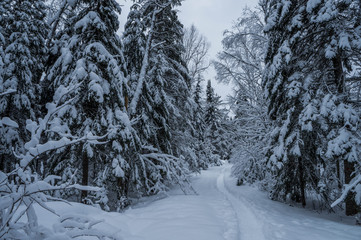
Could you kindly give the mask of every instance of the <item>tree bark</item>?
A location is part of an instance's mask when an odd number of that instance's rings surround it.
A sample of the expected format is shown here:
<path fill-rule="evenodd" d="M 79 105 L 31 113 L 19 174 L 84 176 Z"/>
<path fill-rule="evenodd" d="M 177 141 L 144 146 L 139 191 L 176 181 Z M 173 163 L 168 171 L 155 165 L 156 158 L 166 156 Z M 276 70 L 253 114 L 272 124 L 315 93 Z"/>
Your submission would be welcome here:
<path fill-rule="evenodd" d="M 307 206 L 306 205 L 305 187 L 304 170 L 302 164 L 302 160 L 300 157 L 298 160 L 299 179 L 301 195 L 301 200 L 300 198 L 303 207 Z"/>
<path fill-rule="evenodd" d="M 341 170 L 341 162 L 339 161 L 337 161 L 336 166 L 337 176 L 338 186 L 339 190 L 342 190 L 342 185 L 343 187 L 342 181 L 343 183 L 342 179 Z"/>
<path fill-rule="evenodd" d="M 0 154 L 0 171 L 6 172 L 5 171 L 5 159 L 4 154 Z"/>
<path fill-rule="evenodd" d="M 82 157 L 82 185 L 84 186 L 88 186 L 89 167 L 89 160 L 86 152 L 83 152 Z M 81 195 L 81 202 L 85 203 L 88 193 L 86 190 L 82 190 Z"/>
<path fill-rule="evenodd" d="M 340 54 L 339 52 L 336 57 L 332 59 L 334 67 L 335 83 L 337 89 L 337 93 L 341 96 L 344 95 L 345 91 L 345 74 L 343 69 L 341 52 Z M 355 193 L 351 191 L 350 191 L 347 196 L 345 200 L 345 212 L 348 216 L 357 214 L 358 210 L 358 207 L 355 200 Z M 355 170 L 355 163 L 344 160 L 344 170 L 345 184 L 349 184 L 352 179 L 352 174 Z"/>
<path fill-rule="evenodd" d="M 355 193 L 351 191 L 350 191 L 347 196 L 345 200 L 345 206 L 346 204 L 345 212 L 347 216 L 351 216 L 357 214 L 359 209 L 358 210 L 358 205 L 356 204 L 355 197 Z M 355 168 L 354 163 L 348 162 L 350 161 L 345 160 L 344 162 L 345 180 L 345 184 L 349 184 L 351 182 L 352 178 L 352 174 L 355 170 Z"/>

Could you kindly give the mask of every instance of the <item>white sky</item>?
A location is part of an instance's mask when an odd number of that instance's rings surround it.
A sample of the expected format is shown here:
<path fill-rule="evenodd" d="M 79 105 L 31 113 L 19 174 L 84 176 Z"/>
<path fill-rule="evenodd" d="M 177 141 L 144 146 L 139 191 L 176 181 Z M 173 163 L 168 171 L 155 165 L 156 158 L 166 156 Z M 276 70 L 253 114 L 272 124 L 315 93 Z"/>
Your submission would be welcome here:
<path fill-rule="evenodd" d="M 223 31 L 232 27 L 232 22 L 241 16 L 242 10 L 245 6 L 254 7 L 258 4 L 258 0 L 184 0 L 179 10 L 179 18 L 184 27 L 189 27 L 192 23 L 199 29 L 200 33 L 204 35 L 211 44 L 210 53 L 210 58 L 215 60 L 217 52 L 222 50 L 221 42 L 223 38 Z M 225 101 L 227 95 L 232 94 L 231 86 L 227 86 L 216 82 L 214 78 L 216 74 L 212 66 L 206 76 L 206 80 L 211 79 L 213 87 L 215 88 L 216 93 L 222 97 Z M 123 7 L 123 13 L 121 17 L 121 25 L 124 25 L 130 7 L 133 2 L 129 0 L 117 0 Z"/>

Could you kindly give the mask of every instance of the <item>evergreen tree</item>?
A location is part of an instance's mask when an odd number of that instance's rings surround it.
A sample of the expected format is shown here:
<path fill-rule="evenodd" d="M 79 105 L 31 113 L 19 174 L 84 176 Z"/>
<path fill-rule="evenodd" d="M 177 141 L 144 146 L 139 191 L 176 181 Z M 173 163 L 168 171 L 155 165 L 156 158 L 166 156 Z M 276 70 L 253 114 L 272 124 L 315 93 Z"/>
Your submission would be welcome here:
<path fill-rule="evenodd" d="M 230 145 L 224 142 L 227 139 L 224 139 L 225 129 L 223 125 L 227 120 L 226 113 L 220 109 L 221 104 L 220 96 L 217 96 L 215 93 L 210 80 L 208 80 L 206 91 L 206 104 L 204 116 L 204 120 L 206 124 L 205 136 L 208 148 L 212 149 L 211 151 L 214 155 L 212 158 L 212 164 L 219 164 L 219 158 L 224 159 L 228 157 L 228 153 L 227 149 Z"/>
<path fill-rule="evenodd" d="M 159 15 L 159 21 L 156 26 L 154 37 L 154 44 L 159 44 L 158 53 L 154 52 L 156 54 L 162 54 L 167 62 L 165 66 L 167 70 L 164 73 L 163 77 L 166 81 L 164 87 L 165 92 L 168 96 L 168 100 L 170 104 L 169 109 L 170 114 L 169 123 L 171 138 L 171 147 L 173 154 L 179 157 L 185 157 L 187 162 L 193 165 L 196 164 L 196 160 L 193 156 L 194 154 L 194 150 L 190 144 L 192 137 L 191 131 L 193 126 L 192 117 L 193 112 L 194 112 L 190 89 L 191 89 L 191 78 L 186 67 L 186 63 L 183 61 L 182 54 L 184 53 L 183 38 L 183 25 L 179 22 L 176 10 L 174 8 L 181 3 L 175 0 L 172 7 L 171 4 L 163 10 Z"/>
<path fill-rule="evenodd" d="M 143 134 L 148 126 L 134 130 L 133 126 L 137 127 L 137 115 L 130 121 L 126 112 L 128 96 L 135 98 L 137 91 L 128 91 L 128 84 L 136 78 L 125 78 L 126 68 L 132 65 L 124 61 L 121 43 L 115 32 L 118 27 L 118 22 L 116 13 L 121 11 L 115 1 L 103 2 L 78 1 L 70 2 L 65 1 L 58 17 L 63 13 L 69 21 L 59 24 L 60 30 L 56 30 L 53 41 L 52 54 L 53 60 L 49 62 L 51 66 L 47 77 L 48 89 L 54 89 L 53 103 L 64 104 L 62 110 L 52 115 L 51 128 L 48 138 L 55 140 L 60 139 L 64 136 L 94 138 L 90 136 L 102 136 L 103 143 L 92 141 L 59 149 L 51 155 L 50 160 L 45 163 L 48 174 L 54 172 L 62 175 L 64 181 L 76 181 L 80 178 L 83 185 L 97 184 L 109 192 L 107 196 L 101 195 L 101 203 L 106 204 L 108 197 L 113 207 L 122 208 L 129 204 L 128 195 L 139 196 L 146 194 L 153 194 L 166 190 L 169 183 L 177 183 L 184 187 L 187 182 L 186 174 L 187 170 L 182 162 L 178 159 L 155 148 L 146 141 Z M 81 197 L 83 201 L 91 200 L 87 192 L 83 189 Z M 131 67 L 129 76 L 137 76 L 134 72 L 136 68 Z M 80 177 L 76 173 L 76 169 L 81 169 Z M 149 54 L 144 50 L 145 55 Z"/>
<path fill-rule="evenodd" d="M 137 3 L 134 3 L 131 8 L 127 18 L 127 22 L 125 24 L 123 36 L 124 51 L 124 56 L 126 56 L 126 68 L 129 74 L 129 80 L 128 84 L 131 89 L 135 89 L 139 74 L 141 70 L 145 52 L 146 45 L 145 26 L 142 20 L 141 12 L 142 8 L 141 4 Z M 129 98 L 133 98 L 130 95 Z"/>
<path fill-rule="evenodd" d="M 334 200 L 332 194 L 332 185 L 349 184 L 353 183 L 355 187 L 360 186 L 361 166 L 360 152 L 361 150 L 359 130 L 360 112 L 357 112 L 357 105 L 353 100 L 349 80 L 355 77 L 355 71 L 361 60 L 353 57 L 360 51 L 361 34 L 359 28 L 361 23 L 360 18 L 360 1 L 342 1 L 338 2 L 330 1 L 325 1 L 318 4 L 307 4 L 307 10 L 312 17 L 310 22 L 321 26 L 324 30 L 318 37 L 320 43 L 323 50 L 324 54 L 315 54 L 315 66 L 323 72 L 327 73 L 327 77 L 315 73 L 312 77 L 317 81 L 321 80 L 320 89 L 315 95 L 316 100 L 307 106 L 307 110 L 302 114 L 302 120 L 310 121 L 313 117 L 310 117 L 310 109 L 316 109 L 315 114 L 319 116 L 318 120 L 323 133 L 323 140 L 324 146 L 321 146 L 326 156 L 321 156 L 327 174 L 321 175 L 321 182 L 324 187 L 322 194 L 327 195 L 328 199 Z M 349 191 L 345 199 L 345 209 L 346 215 L 353 215 L 361 211 L 361 197 L 356 198 L 356 192 Z M 338 182 L 333 181 L 335 174 Z"/>
<path fill-rule="evenodd" d="M 217 107 L 220 105 L 220 97 L 216 95 L 212 86 L 210 80 L 208 80 L 206 90 L 206 105 L 205 118 L 205 122 L 209 125 L 215 125 L 217 124 L 217 120 L 219 116 L 219 112 Z"/>
<path fill-rule="evenodd" d="M 5 55 L 5 47 L 6 39 L 8 39 L 8 32 L 6 32 L 7 26 L 7 25 L 9 22 L 8 15 L 10 12 L 8 8 L 9 7 L 9 3 L 6 1 L 2 1 L 4 2 L 0 3 L 0 79 L 1 83 L 0 85 L 1 89 L 0 90 L 1 92 L 5 92 L 5 89 L 3 89 L 3 82 L 2 78 L 3 76 L 3 71 Z"/>
<path fill-rule="evenodd" d="M 275 129 L 268 157 L 269 161 L 274 167 L 273 171 L 277 172 L 276 181 L 272 193 L 274 197 L 284 199 L 288 197 L 305 205 L 307 192 L 315 192 L 321 196 L 328 205 L 332 200 L 331 187 L 327 190 L 323 187 L 325 174 L 331 171 L 337 172 L 337 164 L 332 160 L 336 157 L 345 164 L 345 181 L 352 180 L 346 176 L 351 168 L 346 165 L 360 164 L 356 153 L 360 151 L 356 131 L 359 118 L 348 101 L 344 76 L 353 71 L 349 63 L 349 52 L 358 48 L 354 43 L 358 41 L 359 35 L 349 27 L 355 24 L 356 14 L 350 14 L 357 1 L 324 1 L 314 2 L 292 1 L 265 1 L 268 10 L 266 30 L 269 40 L 268 48 L 266 56 L 266 69 L 264 81 L 267 96 L 270 102 L 269 107 L 269 115 L 275 120 L 279 127 Z M 346 203 L 346 213 L 350 215 L 349 208 Z M 345 145 L 345 137 L 349 143 Z M 313 41 L 307 41 L 311 37 Z M 322 166 L 320 171 L 318 166 Z"/>
<path fill-rule="evenodd" d="M 136 128 L 140 130 L 140 135 L 143 135 L 142 139 L 147 144 L 155 147 L 164 153 L 173 155 L 179 157 L 186 152 L 184 144 L 187 142 L 184 138 L 190 128 L 191 111 L 190 106 L 190 94 L 189 90 L 190 78 L 181 57 L 183 52 L 182 37 L 182 26 L 179 21 L 174 7 L 179 5 L 180 1 L 150 0 L 142 2 L 141 9 L 141 22 L 137 24 L 138 30 L 134 30 L 134 26 L 130 22 L 136 22 L 131 18 L 127 24 L 125 42 L 130 43 L 127 39 L 136 39 L 142 30 L 147 40 L 137 44 L 129 45 L 129 49 L 133 48 L 138 48 L 137 52 L 143 52 L 143 59 L 141 69 L 128 69 L 131 76 L 139 76 L 135 84 L 131 83 L 129 84 L 134 87 L 131 93 L 132 97 L 129 110 L 131 115 L 140 117 Z M 130 16 L 135 16 L 138 10 L 134 8 Z M 128 52 L 126 58 L 134 53 Z"/>
<path fill-rule="evenodd" d="M 317 181 L 315 172 L 317 164 L 316 152 L 313 144 L 317 144 L 317 140 L 311 145 L 310 141 L 303 141 L 307 138 L 312 140 L 312 136 L 305 136 L 299 124 L 299 117 L 305 104 L 303 98 L 305 93 L 301 88 L 307 76 L 303 72 L 305 64 L 295 52 L 301 47 L 296 45 L 298 37 L 303 30 L 303 26 L 299 22 L 302 18 L 304 8 L 300 8 L 302 3 L 296 1 L 284 8 L 277 5 L 276 1 L 271 2 L 270 6 L 272 10 L 271 16 L 268 19 L 266 27 L 269 39 L 269 43 L 266 59 L 266 72 L 264 79 L 267 97 L 270 101 L 269 106 L 269 113 L 272 119 L 276 121 L 278 126 L 273 133 L 272 148 L 269 154 L 269 161 L 274 165 L 277 170 L 276 183 L 273 187 L 273 197 L 283 199 L 290 197 L 293 201 L 301 202 L 304 207 L 306 204 L 306 182 L 313 183 Z M 301 50 L 307 50 L 311 46 L 305 46 Z M 275 26 L 283 26 L 281 31 Z M 302 150 L 309 149 L 308 154 Z M 299 19 L 299 21 L 291 21 L 294 19 Z"/>
<path fill-rule="evenodd" d="M 63 37 L 66 41 L 59 56 L 49 71 L 48 77 L 55 90 L 54 101 L 59 101 L 66 104 L 61 112 L 56 113 L 51 123 L 59 129 L 48 137 L 55 139 L 60 138 L 64 135 L 77 136 L 104 136 L 108 143 L 102 145 L 86 143 L 75 146 L 60 153 L 58 158 L 54 158 L 52 163 L 54 170 L 58 168 L 65 173 L 67 164 L 71 167 L 76 167 L 82 170 L 82 186 L 90 185 L 89 180 L 93 181 L 102 176 L 103 171 L 109 169 L 109 173 L 105 173 L 106 178 L 102 183 L 102 187 L 109 187 L 110 193 L 117 192 L 116 202 L 118 207 L 122 204 L 120 200 L 127 190 L 124 186 L 126 173 L 129 169 L 129 163 L 125 160 L 133 145 L 133 132 L 128 118 L 125 112 L 125 106 L 124 93 L 126 89 L 126 83 L 122 67 L 123 63 L 121 39 L 116 35 L 119 25 L 117 14 L 121 12 L 120 6 L 114 1 L 85 1 L 78 1 L 78 14 L 70 19 L 68 29 L 64 29 Z M 87 191 L 82 191 L 82 201 L 87 201 Z M 114 184 L 104 184 L 110 181 Z M 116 186 L 114 190 L 111 186 Z"/>
<path fill-rule="evenodd" d="M 0 4 L 0 60 L 0 92 L 13 92 L 11 94 L 0 96 L 0 118 L 4 120 L 2 125 L 0 125 L 1 139 L 0 155 L 1 169 L 10 170 L 9 168 L 13 167 L 15 158 L 14 153 L 19 154 L 24 152 L 24 144 L 28 141 L 30 136 L 25 128 L 27 119 L 35 120 L 39 113 L 39 108 L 38 108 L 40 89 L 39 85 L 44 68 L 46 57 L 46 49 L 45 45 L 46 33 L 48 28 L 45 22 L 46 7 L 43 0 L 31 1 L 17 1 L 2 1 Z M 16 122 L 17 124 L 9 124 L 9 119 Z M 8 119 L 5 123 L 4 119 Z"/>
<path fill-rule="evenodd" d="M 194 96 L 195 110 L 193 117 L 194 128 L 194 132 L 196 143 L 196 154 L 198 161 L 198 165 L 197 163 L 198 168 L 206 169 L 208 167 L 211 154 L 209 150 L 206 145 L 205 132 L 206 128 L 206 124 L 204 118 L 204 107 L 205 103 L 202 97 L 202 88 L 201 84 L 202 80 L 200 77 L 197 79 L 197 83 L 193 95 Z"/>

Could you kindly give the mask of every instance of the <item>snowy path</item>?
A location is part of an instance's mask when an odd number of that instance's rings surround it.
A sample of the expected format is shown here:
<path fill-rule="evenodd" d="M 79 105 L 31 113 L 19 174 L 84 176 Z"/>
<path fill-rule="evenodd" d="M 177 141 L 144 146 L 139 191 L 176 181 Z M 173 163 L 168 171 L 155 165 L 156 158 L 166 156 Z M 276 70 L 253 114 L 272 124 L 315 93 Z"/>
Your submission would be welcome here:
<path fill-rule="evenodd" d="M 104 219 L 104 223 L 100 224 L 100 228 L 121 237 L 125 240 L 284 240 L 290 240 L 361 240 L 361 227 L 344 223 L 350 219 L 344 219 L 342 223 L 339 219 L 329 219 L 314 212 L 293 207 L 267 199 L 266 195 L 256 189 L 246 186 L 236 187 L 234 178 L 230 177 L 230 164 L 225 165 L 204 171 L 193 179 L 193 185 L 198 195 L 184 195 L 178 191 L 172 191 L 167 198 L 128 210 L 124 213 L 109 213 L 87 206 L 76 204 L 70 207 L 60 203 L 54 203 L 50 205 L 59 212 L 65 213 L 70 212 L 89 216 L 96 219 Z M 41 210 L 40 223 L 50 227 L 56 218 Z"/>
<path fill-rule="evenodd" d="M 217 180 L 217 187 L 224 195 L 231 204 L 237 216 L 238 221 L 238 225 L 240 233 L 240 237 L 237 239 L 248 239 L 261 240 L 266 239 L 263 234 L 262 221 L 256 217 L 256 214 L 252 210 L 246 203 L 246 202 L 241 200 L 240 198 L 236 198 L 225 186 L 226 170 L 230 170 L 223 167 L 223 169 Z M 227 171 L 228 175 L 230 173 Z"/>
<path fill-rule="evenodd" d="M 129 231 L 140 239 L 159 240 L 223 240 L 234 240 L 243 239 L 239 227 L 239 217 L 230 199 L 224 194 L 225 186 L 223 181 L 224 177 L 224 168 L 214 168 L 207 171 L 203 171 L 201 176 L 195 177 L 193 183 L 195 189 L 198 195 L 185 195 L 177 191 L 170 193 L 170 197 L 153 203 L 147 207 L 134 209 L 125 213 L 125 215 L 132 216 L 136 216 L 133 222 L 128 222 Z M 139 223 L 145 227 L 139 228 Z"/>

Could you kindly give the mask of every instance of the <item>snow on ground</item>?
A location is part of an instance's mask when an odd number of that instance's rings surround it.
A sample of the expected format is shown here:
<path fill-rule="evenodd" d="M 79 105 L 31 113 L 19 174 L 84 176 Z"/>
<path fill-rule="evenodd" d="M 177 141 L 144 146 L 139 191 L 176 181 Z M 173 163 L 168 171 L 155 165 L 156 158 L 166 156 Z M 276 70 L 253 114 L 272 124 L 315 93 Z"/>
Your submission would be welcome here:
<path fill-rule="evenodd" d="M 285 204 L 269 200 L 265 194 L 254 188 L 247 186 L 236 186 L 236 180 L 230 176 L 231 165 L 225 164 L 221 167 L 214 167 L 193 178 L 193 185 L 198 194 L 184 195 L 178 190 L 170 191 L 169 197 L 128 210 L 123 213 L 108 213 L 92 207 L 75 203 L 70 206 L 63 203 L 49 203 L 51 207 L 61 214 L 75 214 L 87 216 L 97 220 L 101 219 L 105 221 L 94 227 L 123 238 L 125 240 L 261 240 L 265 239 L 270 240 L 286 239 L 299 240 L 354 240 L 361 240 L 361 227 L 348 224 L 349 218 L 334 220 L 329 220 L 327 216 L 321 215 L 311 211 L 289 206 Z M 39 223 L 51 228 L 57 217 L 39 208 Z"/>

